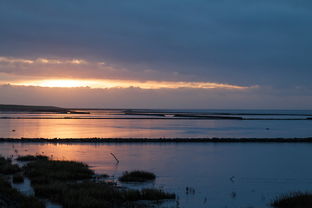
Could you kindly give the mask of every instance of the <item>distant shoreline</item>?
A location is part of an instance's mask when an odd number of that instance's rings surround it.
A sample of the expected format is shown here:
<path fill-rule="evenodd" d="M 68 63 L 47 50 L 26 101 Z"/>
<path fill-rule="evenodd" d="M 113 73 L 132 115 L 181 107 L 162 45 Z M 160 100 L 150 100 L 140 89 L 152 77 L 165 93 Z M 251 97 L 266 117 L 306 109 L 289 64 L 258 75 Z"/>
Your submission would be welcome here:
<path fill-rule="evenodd" d="M 44 138 L 0 138 L 0 143 L 5 143 L 9 142 L 14 143 L 63 143 L 67 144 L 76 143 L 104 143 L 102 144 L 109 143 L 144 143 L 312 143 L 312 137 L 308 137 L 304 138 L 50 138 L 52 139 Z"/>
<path fill-rule="evenodd" d="M 215 118 L 205 117 L 181 117 L 177 118 L 155 117 L 133 117 L 135 118 L 127 117 L 73 117 L 67 116 L 65 117 L 0 117 L 0 119 L 11 120 L 24 120 L 22 119 L 38 120 L 42 119 L 55 120 L 67 119 L 72 120 L 235 120 L 244 121 L 248 120 L 248 121 L 252 120 L 257 121 L 269 121 L 267 120 L 274 121 L 299 121 L 297 120 L 304 121 L 311 121 L 312 117 L 306 118 L 284 118 L 286 119 L 280 118 L 243 118 L 239 119 L 225 118 L 221 118 L 213 117 Z M 83 113 L 71 113 L 74 114 L 85 114 Z"/>
<path fill-rule="evenodd" d="M 312 112 L 292 112 L 292 113 L 285 111 L 267 112 L 263 111 L 253 112 L 247 112 L 243 110 L 235 112 L 231 112 L 227 110 L 220 111 L 220 110 L 195 111 L 189 110 L 182 111 L 184 110 L 144 109 L 110 109 L 110 111 L 114 110 L 114 113 L 98 114 L 102 116 L 100 118 L 96 112 L 89 112 L 96 109 L 63 108 L 54 106 L 42 106 L 20 105 L 12 105 L 0 104 L 0 119 L 138 119 L 142 120 L 145 119 L 164 119 L 171 120 L 175 119 L 192 120 L 312 120 Z M 38 114 L 41 116 L 32 117 L 23 115 L 15 116 L 11 116 L 18 113 Z M 93 114 L 86 117 L 71 116 L 71 114 Z M 59 117 L 60 113 L 64 115 L 63 117 Z M 51 114 L 48 116 L 39 114 L 47 114 Z M 11 115 L 5 115 L 1 116 L 2 113 Z M 57 114 L 57 116 L 51 116 L 53 114 Z M 108 116 L 109 115 L 114 115 L 114 117 Z"/>
<path fill-rule="evenodd" d="M 79 111 L 74 111 L 70 109 L 52 106 L 41 106 L 23 105 L 14 105 L 4 104 L 0 104 L 0 112 L 19 112 L 38 113 L 50 113 L 69 114 L 89 114 L 89 112 Z"/>

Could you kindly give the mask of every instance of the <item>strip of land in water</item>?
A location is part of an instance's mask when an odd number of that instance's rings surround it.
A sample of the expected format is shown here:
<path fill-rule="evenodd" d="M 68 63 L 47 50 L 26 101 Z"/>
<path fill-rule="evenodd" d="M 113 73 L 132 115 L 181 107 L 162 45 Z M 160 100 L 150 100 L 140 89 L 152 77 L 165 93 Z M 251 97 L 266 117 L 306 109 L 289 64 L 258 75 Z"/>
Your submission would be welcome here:
<path fill-rule="evenodd" d="M 83 119 L 102 120 L 100 119 L 106 120 L 104 119 L 113 120 L 312 120 L 312 117 L 306 118 L 234 118 L 214 117 L 207 116 L 191 117 L 72 117 L 68 116 L 62 117 L 14 117 L 2 116 L 4 117 L 0 117 L 0 119 Z M 86 114 L 88 113 L 75 112 L 71 112 L 71 114 Z"/>
<path fill-rule="evenodd" d="M 52 139 L 46 138 L 0 138 L 0 143 L 8 142 L 17 143 L 77 143 L 312 143 L 312 137 L 307 137 L 305 138 L 50 138 Z"/>
<path fill-rule="evenodd" d="M 12 105 L 0 104 L 0 113 L 21 113 L 19 112 L 34 114 L 38 113 L 61 114 L 91 114 L 90 111 L 95 110 L 110 110 L 116 113 L 110 114 L 118 117 L 110 117 L 105 116 L 101 117 L 93 117 L 93 115 L 87 117 L 67 116 L 63 117 L 55 116 L 41 116 L 37 117 L 21 116 L 4 116 L 0 117 L 0 119 L 172 119 L 197 120 L 201 119 L 206 120 L 312 120 L 312 114 L 308 113 L 287 113 L 283 112 L 271 113 L 270 112 L 264 113 L 254 112 L 256 113 L 237 112 L 216 112 L 212 110 L 207 110 L 207 112 L 193 112 L 189 110 L 181 111 L 146 109 L 82 109 L 66 108 L 51 106 L 41 106 L 19 105 Z M 255 116 L 261 116 L 259 117 L 253 117 Z"/>
<path fill-rule="evenodd" d="M 77 111 L 72 110 L 70 109 L 52 106 L 39 106 L 21 105 L 10 105 L 0 104 L 0 111 L 5 112 L 23 112 L 42 113 L 53 113 L 68 114 L 66 113 L 75 114 L 89 114 L 89 112 Z"/>

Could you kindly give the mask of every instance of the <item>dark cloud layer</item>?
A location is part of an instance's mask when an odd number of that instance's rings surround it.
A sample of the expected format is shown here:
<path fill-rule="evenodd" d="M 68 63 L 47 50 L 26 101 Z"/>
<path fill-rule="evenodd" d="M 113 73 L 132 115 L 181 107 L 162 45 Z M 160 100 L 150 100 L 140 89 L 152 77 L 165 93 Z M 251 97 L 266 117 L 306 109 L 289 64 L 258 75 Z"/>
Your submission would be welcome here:
<path fill-rule="evenodd" d="M 264 0 L 260 1 L 252 0 L 170 0 L 160 0 L 156 1 L 136 0 L 127 1 L 113 0 L 93 0 L 89 1 L 75 0 L 33 0 L 21 1 L 0 0 L 0 56 L 22 57 L 26 58 L 41 57 L 52 57 L 79 58 L 96 61 L 104 61 L 108 63 L 137 73 L 147 69 L 161 71 L 161 78 L 167 78 L 164 72 L 191 75 L 193 81 L 203 81 L 229 83 L 240 85 L 259 85 L 273 86 L 278 88 L 303 86 L 307 87 L 312 86 L 310 82 L 312 61 L 311 57 L 312 51 L 312 2 L 308 0 Z"/>

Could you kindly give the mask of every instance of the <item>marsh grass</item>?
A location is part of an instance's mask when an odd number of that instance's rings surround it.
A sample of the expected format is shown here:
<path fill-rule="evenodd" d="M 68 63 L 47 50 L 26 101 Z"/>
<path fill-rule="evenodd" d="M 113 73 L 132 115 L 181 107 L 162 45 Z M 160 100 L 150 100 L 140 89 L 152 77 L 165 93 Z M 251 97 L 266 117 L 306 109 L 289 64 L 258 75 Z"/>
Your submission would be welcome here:
<path fill-rule="evenodd" d="M 48 160 L 49 158 L 48 156 L 40 155 L 34 155 L 36 156 L 32 155 L 26 155 L 24 156 L 19 156 L 15 159 L 18 161 L 23 161 L 27 162 L 28 161 L 43 160 Z"/>
<path fill-rule="evenodd" d="M 141 192 L 141 198 L 145 200 L 152 200 L 169 199 L 175 199 L 176 197 L 176 195 L 171 193 L 164 192 L 163 190 L 159 189 L 153 189 L 149 188 L 151 189 L 142 189 Z"/>
<path fill-rule="evenodd" d="M 122 174 L 122 176 L 117 179 L 122 182 L 141 182 L 152 181 L 156 179 L 156 178 L 155 174 L 150 172 L 144 171 L 135 170 L 130 172 L 126 171 Z"/>
<path fill-rule="evenodd" d="M 12 164 L 12 163 L 11 159 L 2 157 L 1 155 L 0 158 L 0 173 L 2 174 L 6 174 L 6 175 L 10 174 L 14 174 L 21 171 L 21 168 L 15 164 Z"/>
<path fill-rule="evenodd" d="M 158 189 L 146 189 L 140 190 L 124 189 L 117 186 L 115 184 L 103 182 L 95 182 L 89 179 L 96 177 L 93 171 L 85 164 L 79 162 L 67 161 L 35 160 L 24 166 L 25 175 L 29 177 L 35 192 L 35 196 L 45 198 L 60 204 L 65 208 L 109 208 L 114 207 L 119 208 L 128 208 L 143 207 L 138 202 L 147 200 L 156 201 L 175 198 L 175 194 L 170 194 Z M 150 207 L 149 204 L 145 204 L 144 207 Z"/>
<path fill-rule="evenodd" d="M 89 166 L 81 162 L 67 161 L 63 161 L 41 160 L 37 160 L 27 164 L 24 168 L 25 175 L 31 179 L 32 183 L 47 183 L 54 180 L 61 181 L 73 181 L 77 180 L 90 179 L 95 173 L 87 167 Z"/>
<path fill-rule="evenodd" d="M 167 193 L 161 190 L 155 189 L 132 190 L 128 189 L 121 189 L 106 183 L 98 183 L 88 181 L 79 183 L 72 184 L 68 184 L 56 182 L 48 184 L 35 184 L 34 188 L 36 196 L 47 198 L 55 202 L 62 204 L 66 208 L 75 207 L 80 208 L 91 207 L 95 208 L 106 207 L 135 207 L 137 201 L 144 200 L 150 200 L 155 201 L 167 199 L 174 199 L 176 195 Z"/>
<path fill-rule="evenodd" d="M 44 204 L 33 196 L 26 196 L 22 194 L 16 190 L 11 187 L 11 185 L 2 178 L 0 178 L 0 206 L 3 208 L 7 208 L 5 207 L 12 208 L 45 208 Z"/>
<path fill-rule="evenodd" d="M 273 207 L 280 208 L 311 208 L 312 206 L 312 193 L 308 193 L 296 192 L 295 193 L 291 193 L 286 195 L 283 195 L 274 200 L 273 201 L 271 204 Z"/>
<path fill-rule="evenodd" d="M 12 182 L 16 184 L 21 183 L 25 182 L 24 181 L 24 176 L 22 174 L 18 173 L 14 175 L 13 174 L 12 181 Z"/>

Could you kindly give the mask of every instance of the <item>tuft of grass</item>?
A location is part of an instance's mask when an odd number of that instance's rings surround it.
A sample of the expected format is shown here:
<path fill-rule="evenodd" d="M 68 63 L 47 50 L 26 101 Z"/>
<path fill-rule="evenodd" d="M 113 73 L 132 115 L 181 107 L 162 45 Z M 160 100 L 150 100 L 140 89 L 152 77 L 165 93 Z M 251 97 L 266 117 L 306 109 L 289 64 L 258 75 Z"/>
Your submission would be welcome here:
<path fill-rule="evenodd" d="M 17 183 L 23 183 L 24 181 L 24 176 L 21 174 L 17 174 L 13 175 L 13 180 L 12 178 L 13 183 L 19 184 Z"/>
<path fill-rule="evenodd" d="M 100 177 L 104 178 L 108 178 L 110 176 L 107 174 L 101 174 Z"/>
<path fill-rule="evenodd" d="M 34 197 L 32 196 L 25 196 L 15 189 L 12 188 L 11 185 L 2 178 L 0 178 L 0 191 L 1 207 L 28 208 L 45 208 L 45 205 L 40 201 Z"/>
<path fill-rule="evenodd" d="M 282 195 L 275 199 L 271 204 L 273 207 L 280 208 L 311 208 L 312 206 L 312 193 L 305 193 L 299 192 L 295 192 L 286 195 Z"/>
<path fill-rule="evenodd" d="M 170 194 L 158 189 L 145 189 L 141 190 L 121 189 L 106 183 L 97 183 L 89 181 L 79 183 L 71 184 L 67 184 L 58 182 L 50 183 L 49 185 L 43 184 L 38 184 L 34 185 L 35 194 L 40 197 L 47 198 L 55 202 L 62 204 L 66 208 L 76 207 L 79 208 L 86 208 L 90 207 L 95 208 L 122 207 L 135 207 L 137 201 L 144 200 L 151 200 L 155 201 L 167 199 L 174 199 L 176 194 Z M 127 206 L 123 205 L 128 204 Z"/>
<path fill-rule="evenodd" d="M 21 170 L 15 163 L 13 166 L 11 159 L 2 157 L 1 155 L 0 157 L 0 173 L 2 174 L 6 174 L 6 175 L 10 174 L 14 174 L 21 171 Z"/>
<path fill-rule="evenodd" d="M 90 180 L 96 176 L 93 171 L 85 164 L 78 162 L 64 161 L 40 160 L 36 160 L 27 164 L 24 168 L 25 175 L 29 177 L 35 192 L 35 196 L 45 198 L 60 204 L 65 208 L 109 208 L 113 207 L 120 208 L 135 208 L 141 206 L 138 202 L 149 200 L 156 201 L 175 198 L 175 194 L 167 193 L 158 189 L 145 189 L 141 190 L 123 189 L 111 183 L 103 182 L 97 182 Z M 148 179 L 155 178 L 155 175 L 149 175 Z M 151 207 L 148 203 L 145 207 Z"/>
<path fill-rule="evenodd" d="M 109 208 L 113 207 L 120 208 L 125 208 L 154 207 L 150 204 L 145 201 L 157 201 L 175 198 L 175 194 L 167 193 L 159 189 L 148 189 L 136 190 L 120 188 L 115 183 L 99 182 L 91 181 L 95 176 L 94 172 L 84 163 L 71 161 L 54 161 L 47 158 L 42 159 L 35 156 L 32 157 L 28 156 L 19 161 L 26 161 L 30 159 L 29 163 L 23 167 L 23 175 L 18 167 L 18 173 L 9 171 L 7 167 L 16 167 L 11 164 L 11 159 L 0 158 L 0 169 L 2 168 L 8 172 L 12 172 L 13 176 L 13 182 L 18 183 L 24 181 L 24 175 L 30 179 L 35 192 L 35 196 L 45 198 L 60 204 L 65 208 Z M 4 202 L 6 207 L 17 208 L 43 208 L 44 206 L 39 200 L 34 197 L 26 197 L 16 190 L 11 188 L 10 184 L 0 180 L 0 208 Z M 156 179 L 154 174 L 142 171 L 134 171 L 129 173 L 134 177 L 139 177 L 141 182 L 143 178 L 150 180 Z"/>
<path fill-rule="evenodd" d="M 117 179 L 122 182 L 143 182 L 155 180 L 156 178 L 155 174 L 150 172 L 136 170 L 131 172 L 125 171 L 122 175 L 122 176 Z"/>
<path fill-rule="evenodd" d="M 18 156 L 16 160 L 21 161 L 28 161 L 43 160 L 48 160 L 49 158 L 48 156 L 40 155 L 34 155 L 36 156 L 32 155 L 26 155 L 24 156 Z"/>
<path fill-rule="evenodd" d="M 148 188 L 150 189 L 142 189 L 141 192 L 141 199 L 148 200 L 152 200 L 169 199 L 175 199 L 176 197 L 176 195 L 171 193 L 164 192 L 163 190 L 159 189 L 154 189 Z"/>
<path fill-rule="evenodd" d="M 90 179 L 95 173 L 87 167 L 89 166 L 81 162 L 67 161 L 61 161 L 41 160 L 37 160 L 27 164 L 24 168 L 25 175 L 31 179 L 32 183 L 47 183 L 54 180 L 62 181 L 66 182 L 67 181 L 73 181 L 77 180 Z"/>

